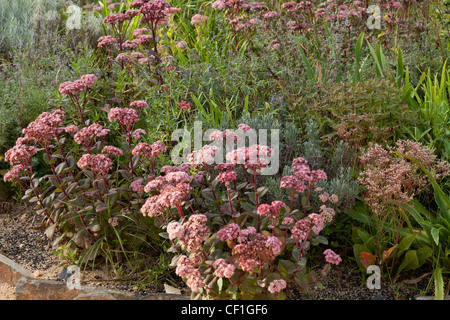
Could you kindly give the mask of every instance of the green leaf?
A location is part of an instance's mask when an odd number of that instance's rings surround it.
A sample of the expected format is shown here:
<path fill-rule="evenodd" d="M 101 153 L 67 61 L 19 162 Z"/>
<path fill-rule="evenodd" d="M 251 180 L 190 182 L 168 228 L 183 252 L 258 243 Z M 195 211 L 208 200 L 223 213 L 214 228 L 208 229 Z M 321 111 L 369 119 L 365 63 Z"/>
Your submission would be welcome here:
<path fill-rule="evenodd" d="M 62 173 L 63 171 L 67 166 L 68 165 L 64 162 L 60 163 L 55 169 L 55 171 L 58 175 Z"/>
<path fill-rule="evenodd" d="M 415 239 L 417 236 L 416 234 L 412 234 L 408 236 L 407 236 L 401 240 L 401 241 L 398 246 L 397 253 L 397 258 L 399 258 L 404 252 L 410 248 L 411 244 Z"/>
<path fill-rule="evenodd" d="M 419 261 L 416 250 L 410 250 L 408 251 L 407 251 L 402 262 L 397 271 L 397 276 L 399 275 L 401 271 L 406 270 L 411 270 L 416 269 L 420 266 Z"/>
<path fill-rule="evenodd" d="M 439 229 L 437 229 L 433 227 L 431 230 L 431 234 L 434 241 L 436 245 L 439 245 Z"/>
<path fill-rule="evenodd" d="M 206 188 L 202 190 L 202 196 L 207 200 L 214 202 L 215 200 L 214 195 L 212 191 L 212 189 L 208 188 Z"/>
<path fill-rule="evenodd" d="M 215 245 L 217 245 L 220 241 L 219 237 L 218 239 L 217 237 L 217 233 L 214 233 L 212 236 L 205 241 L 203 247 L 204 251 L 209 252 L 213 249 L 214 249 Z"/>
<path fill-rule="evenodd" d="M 241 291 L 242 291 L 247 294 L 254 295 L 258 294 L 262 292 L 262 288 L 257 284 L 256 279 L 252 278 L 246 278 L 241 284 L 239 287 Z"/>
<path fill-rule="evenodd" d="M 169 234 L 166 232 L 162 232 L 158 234 L 160 235 L 159 236 L 165 239 L 169 239 Z"/>
<path fill-rule="evenodd" d="M 217 280 L 218 292 L 221 292 L 223 287 L 223 278 L 220 278 Z"/>
<path fill-rule="evenodd" d="M 76 162 L 74 157 L 72 156 L 68 156 L 67 159 L 67 163 L 68 163 L 70 168 L 71 168 L 75 166 L 77 162 Z"/>
<path fill-rule="evenodd" d="M 122 175 L 123 178 L 127 180 L 131 180 L 131 174 L 129 170 L 128 170 L 121 169 L 117 171 Z M 134 162 L 133 165 L 135 165 Z"/>
<path fill-rule="evenodd" d="M 257 190 L 257 193 L 259 198 L 263 197 L 268 191 L 269 190 L 268 187 L 264 186 L 261 187 L 260 186 Z"/>
<path fill-rule="evenodd" d="M 362 263 L 360 258 L 361 256 L 361 252 L 367 252 L 369 251 L 364 245 L 360 244 L 354 244 L 353 247 L 354 256 L 357 263 L 360 268 L 360 270 L 364 270 L 365 272 L 365 268 Z"/>
<path fill-rule="evenodd" d="M 229 294 L 233 294 L 237 292 L 238 288 L 238 286 L 234 284 L 230 284 L 227 290 Z"/>
<path fill-rule="evenodd" d="M 428 247 L 423 247 L 416 250 L 416 254 L 418 258 L 419 262 L 419 267 L 423 265 L 425 263 L 426 259 L 432 256 L 433 252 L 432 248 Z"/>
<path fill-rule="evenodd" d="M 289 275 L 293 274 L 296 269 L 296 264 L 289 260 L 280 260 L 278 266 L 281 270 L 284 270 L 287 275 Z"/>
<path fill-rule="evenodd" d="M 104 211 L 108 209 L 108 206 L 104 203 L 99 203 L 101 204 L 97 205 L 95 211 L 98 212 Z"/>

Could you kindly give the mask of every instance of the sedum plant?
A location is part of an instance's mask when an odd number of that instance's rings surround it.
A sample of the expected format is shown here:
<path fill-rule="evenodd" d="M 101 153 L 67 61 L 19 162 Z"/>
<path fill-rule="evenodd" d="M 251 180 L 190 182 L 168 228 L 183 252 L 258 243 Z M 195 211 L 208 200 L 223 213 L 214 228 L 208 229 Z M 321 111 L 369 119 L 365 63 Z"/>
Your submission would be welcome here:
<path fill-rule="evenodd" d="M 330 249 L 324 251 L 326 264 L 318 274 L 307 267 L 307 254 L 311 247 L 328 243 L 320 233 L 333 219 L 335 213 L 333 206 L 338 200 L 337 196 L 324 194 L 316 185 L 318 181 L 326 179 L 326 174 L 321 170 L 311 170 L 306 160 L 300 157 L 292 161 L 293 174 L 282 177 L 278 185 L 289 192 L 289 203 L 277 200 L 265 204 L 263 200 L 268 188 L 259 184 L 261 173 L 268 165 L 268 158 L 274 151 L 269 147 L 256 144 L 233 149 L 233 145 L 241 138 L 241 134 L 253 129 L 242 123 L 237 130 L 214 131 L 209 138 L 213 143 L 191 153 L 187 157 L 187 162 L 178 165 L 162 167 L 160 176 L 147 183 L 143 191 L 150 193 L 145 203 L 140 209 L 143 215 L 155 218 L 158 224 L 164 231 L 160 234 L 171 241 L 172 245 L 169 251 L 175 253 L 171 265 L 192 291 L 192 299 L 282 299 L 286 297 L 284 290 L 290 288 L 298 289 L 304 293 L 308 291 L 308 287 L 320 281 L 328 272 L 331 264 L 338 264 L 342 259 Z M 313 193 L 319 193 L 324 203 L 318 213 L 310 212 L 310 198 Z M 226 149 L 226 163 L 220 162 L 213 166 L 216 156 Z M 295 198 L 302 198 L 302 207 L 294 206 Z M 239 178 L 238 172 L 243 172 L 244 179 Z"/>
<path fill-rule="evenodd" d="M 165 146 L 160 140 L 151 144 L 144 141 L 145 130 L 136 127 L 140 112 L 149 105 L 143 100 L 132 101 L 129 107 L 110 109 L 108 113 L 109 124 L 94 123 L 85 116 L 92 113 L 85 107 L 97 79 L 95 75 L 89 73 L 74 81 L 68 81 L 61 84 L 59 90 L 61 95 L 68 96 L 71 102 L 66 109 L 42 113 L 23 130 L 23 137 L 18 138 L 15 146 L 5 153 L 5 160 L 13 166 L 4 176 L 4 181 L 15 181 L 24 191 L 24 198 L 37 205 L 37 214 L 45 215 L 49 227 L 46 233 L 53 242 L 52 247 L 68 247 L 79 252 L 78 263 L 87 263 L 101 254 L 112 262 L 121 255 L 115 254 L 116 258 L 111 258 L 110 253 L 117 251 L 123 253 L 136 250 L 148 240 L 148 226 L 137 212 L 142 200 L 140 184 L 151 176 L 155 159 L 165 150 Z M 48 169 L 48 174 L 41 176 L 33 170 L 32 159 L 41 156 Z M 113 145 L 108 143 L 108 135 L 114 135 Z"/>

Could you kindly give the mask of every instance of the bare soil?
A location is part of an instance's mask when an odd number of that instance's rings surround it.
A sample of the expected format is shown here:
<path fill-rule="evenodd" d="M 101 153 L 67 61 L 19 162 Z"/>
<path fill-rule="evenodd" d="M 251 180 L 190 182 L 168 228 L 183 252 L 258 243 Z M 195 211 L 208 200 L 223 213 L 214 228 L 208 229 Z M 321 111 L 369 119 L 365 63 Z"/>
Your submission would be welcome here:
<path fill-rule="evenodd" d="M 63 264 L 57 255 L 52 252 L 49 241 L 44 233 L 41 218 L 35 214 L 33 210 L 19 205 L 11 205 L 5 206 L 0 204 L 0 252 L 29 270 L 34 276 L 44 279 L 58 279 L 63 269 Z M 368 290 L 360 271 L 356 270 L 356 264 L 347 261 L 337 266 L 333 266 L 326 278 L 321 281 L 323 288 L 313 287 L 307 296 L 295 291 L 286 292 L 289 300 L 379 300 L 412 299 L 422 293 L 431 293 L 425 289 L 428 284 L 429 277 L 424 277 L 410 285 L 404 283 L 393 286 L 382 283 L 380 290 Z M 100 286 L 137 293 L 144 295 L 151 292 L 166 292 L 174 290 L 183 293 L 189 293 L 182 281 L 163 284 L 158 282 L 146 283 L 144 276 L 136 277 L 130 282 L 116 277 L 106 266 L 100 266 L 95 269 L 86 269 L 82 271 L 82 285 Z M 0 300 L 9 300 L 14 299 L 14 288 L 6 284 L 0 284 Z M 421 275 L 410 274 L 406 276 L 406 282 Z M 322 265 L 319 261 L 318 265 Z"/>

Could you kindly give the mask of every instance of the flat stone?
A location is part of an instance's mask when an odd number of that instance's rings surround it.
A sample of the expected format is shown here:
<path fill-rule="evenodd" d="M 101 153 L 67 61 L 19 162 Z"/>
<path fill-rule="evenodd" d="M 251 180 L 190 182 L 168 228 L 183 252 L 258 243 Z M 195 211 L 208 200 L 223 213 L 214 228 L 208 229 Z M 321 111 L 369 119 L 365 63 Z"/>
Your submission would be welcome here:
<path fill-rule="evenodd" d="M 16 285 L 16 300 L 72 300 L 81 293 L 79 289 L 69 289 L 63 281 L 52 280 L 42 279 L 37 279 L 30 277 L 23 277 L 19 279 Z"/>
<path fill-rule="evenodd" d="M 190 296 L 186 295 L 178 294 L 156 293 L 150 293 L 152 294 L 148 294 L 140 298 L 140 300 L 190 300 Z"/>
<path fill-rule="evenodd" d="M 21 277 L 17 283 L 15 295 L 17 300 L 138 300 L 138 296 L 132 293 L 116 290 L 98 287 L 81 286 L 81 289 L 69 289 L 67 286 L 65 281 L 42 279 L 38 279 L 30 277 Z"/>
<path fill-rule="evenodd" d="M 19 279 L 24 276 L 27 277 L 32 277 L 31 272 L 7 257 L 0 253 L 0 282 L 7 283 L 13 286 L 15 286 Z"/>
<path fill-rule="evenodd" d="M 433 296 L 418 296 L 417 295 L 416 300 L 435 300 L 435 297 Z M 450 295 L 448 295 L 444 297 L 444 300 L 450 300 Z"/>
<path fill-rule="evenodd" d="M 137 300 L 137 296 L 135 294 L 116 290 L 97 287 L 82 287 L 80 294 L 76 296 L 73 300 Z"/>

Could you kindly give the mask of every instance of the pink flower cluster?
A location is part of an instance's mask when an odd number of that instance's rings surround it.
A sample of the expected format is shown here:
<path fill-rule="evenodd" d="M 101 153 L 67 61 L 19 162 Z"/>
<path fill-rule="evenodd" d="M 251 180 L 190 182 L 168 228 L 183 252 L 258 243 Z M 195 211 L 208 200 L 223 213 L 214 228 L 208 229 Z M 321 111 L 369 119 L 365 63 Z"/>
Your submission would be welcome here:
<path fill-rule="evenodd" d="M 19 165 L 14 165 L 11 170 L 6 173 L 3 178 L 5 182 L 13 181 L 14 180 L 18 180 L 20 176 L 21 171 L 25 169 L 25 167 L 21 164 L 17 164 Z"/>
<path fill-rule="evenodd" d="M 147 157 L 145 158 L 150 159 L 157 157 L 160 154 L 166 151 L 167 149 L 164 143 L 160 141 L 156 141 L 151 145 L 145 142 L 141 142 L 136 145 L 132 151 L 133 156 L 134 155 Z"/>
<path fill-rule="evenodd" d="M 246 169 L 249 169 L 257 173 L 259 173 L 262 169 L 267 167 L 270 162 L 267 158 L 272 155 L 273 151 L 270 147 L 256 144 L 249 147 L 240 147 L 226 154 L 226 161 L 234 165 L 239 164 L 243 164 Z"/>
<path fill-rule="evenodd" d="M 231 278 L 233 275 L 235 270 L 235 266 L 231 264 L 227 264 L 225 260 L 221 258 L 216 260 L 213 264 L 213 268 L 215 269 L 214 274 L 216 277 L 221 278 L 225 277 L 226 278 Z"/>
<path fill-rule="evenodd" d="M 276 279 L 278 280 L 274 280 L 269 284 L 268 288 L 269 292 L 273 293 L 277 293 L 285 289 L 287 284 L 285 280 L 281 279 Z"/>
<path fill-rule="evenodd" d="M 149 197 L 141 208 L 141 212 L 145 215 L 150 217 L 154 217 L 158 216 L 162 214 L 172 207 L 176 207 L 178 211 L 181 215 L 181 202 L 188 198 L 190 189 L 191 189 L 190 185 L 185 183 L 179 183 L 175 186 L 170 184 L 164 180 L 158 180 L 154 179 L 160 184 L 157 185 L 152 181 L 147 184 L 144 188 L 144 192 L 149 192 L 153 188 L 158 188 L 160 193 L 156 195 Z M 152 183 L 152 185 L 148 184 Z"/>
<path fill-rule="evenodd" d="M 428 178 L 419 168 L 419 164 L 432 173 L 435 179 L 441 178 L 450 174 L 450 167 L 448 163 L 443 161 L 437 162 L 434 150 L 424 146 L 417 142 L 406 140 L 398 140 L 395 146 L 387 149 L 377 144 L 370 145 L 364 154 L 360 157 L 361 163 L 364 167 L 364 171 L 359 174 L 358 182 L 365 188 L 364 201 L 370 206 L 372 211 L 377 215 L 393 212 L 389 208 L 408 205 L 413 198 L 428 184 Z"/>
<path fill-rule="evenodd" d="M 191 259 L 184 255 L 181 255 L 177 262 L 177 266 L 175 272 L 178 275 L 183 278 L 187 278 L 186 283 L 190 289 L 194 292 L 198 291 L 200 288 L 204 287 L 204 279 L 199 271 L 196 267 L 196 259 Z"/>
<path fill-rule="evenodd" d="M 292 228 L 291 231 L 292 237 L 293 239 L 297 239 L 301 241 L 305 241 L 308 237 L 311 230 L 311 220 L 307 219 L 300 219 L 302 220 L 298 220 Z"/>
<path fill-rule="evenodd" d="M 232 250 L 233 255 L 237 255 L 239 266 L 243 271 L 254 272 L 257 267 L 267 262 L 272 263 L 277 255 L 281 252 L 281 241 L 274 241 L 273 237 L 268 237 L 260 233 L 256 233 L 247 237 L 243 236 L 239 236 L 240 243 L 235 246 Z"/>
<path fill-rule="evenodd" d="M 139 194 L 144 192 L 144 184 L 142 184 L 142 180 L 134 180 L 130 185 L 130 189 L 134 192 L 138 193 Z"/>
<path fill-rule="evenodd" d="M 306 186 L 300 179 L 295 176 L 283 176 L 281 179 L 280 183 L 280 187 L 283 188 L 292 189 L 294 193 L 301 193 L 305 191 L 306 190 Z"/>
<path fill-rule="evenodd" d="M 102 153 L 110 154 L 113 155 L 117 156 L 121 156 L 123 155 L 123 151 L 121 149 L 114 146 L 106 146 L 102 149 Z"/>
<path fill-rule="evenodd" d="M 147 23 L 150 27 L 154 28 L 158 25 L 162 25 L 167 24 L 169 14 L 170 15 L 179 12 L 179 9 L 172 7 L 167 1 L 163 0 L 134 0 L 130 5 L 131 8 L 137 8 L 143 16 L 141 20 L 142 23 Z"/>
<path fill-rule="evenodd" d="M 310 166 L 306 165 L 307 161 L 306 159 L 299 157 L 294 159 L 292 165 L 292 169 L 295 175 L 302 180 L 310 183 L 310 185 L 315 185 L 320 180 L 326 180 L 327 178 L 326 173 L 322 170 L 310 170 Z"/>
<path fill-rule="evenodd" d="M 232 171 L 234 169 L 234 165 L 233 164 L 223 163 L 219 163 L 221 164 L 217 164 L 214 168 L 215 170 L 226 171 Z"/>
<path fill-rule="evenodd" d="M 181 163 L 183 164 L 173 166 L 167 165 L 163 166 L 159 172 L 168 174 L 167 173 L 180 171 L 181 172 L 189 173 L 189 168 L 190 168 L 189 164 L 185 163 Z"/>
<path fill-rule="evenodd" d="M 168 174 L 172 172 L 183 172 L 189 174 L 190 174 L 190 165 L 187 163 L 181 163 L 183 164 L 172 166 L 166 165 L 161 168 L 160 172 Z M 191 175 L 191 180 L 199 182 L 203 179 L 204 172 L 202 171 L 196 171 L 194 176 L 192 177 Z M 157 177 L 155 180 L 158 179 Z"/>
<path fill-rule="evenodd" d="M 201 150 L 196 150 L 190 153 L 187 157 L 187 159 L 191 165 L 199 165 L 208 164 L 208 165 L 213 163 L 215 159 L 214 158 L 216 154 L 219 150 L 216 146 L 208 145 L 204 145 Z"/>
<path fill-rule="evenodd" d="M 294 193 L 301 193 L 305 191 L 307 187 L 312 187 L 316 185 L 319 180 L 325 180 L 327 177 L 325 172 L 321 170 L 310 170 L 310 167 L 306 163 L 308 162 L 304 158 L 298 157 L 293 160 L 292 169 L 295 175 L 296 176 L 285 176 L 281 178 L 280 185 L 281 188 L 285 188 L 293 190 Z M 305 182 L 309 184 L 307 186 Z"/>
<path fill-rule="evenodd" d="M 325 260 L 329 263 L 337 265 L 342 261 L 341 257 L 332 250 L 330 249 L 324 250 Z"/>
<path fill-rule="evenodd" d="M 83 169 L 87 169 L 92 171 L 102 176 L 105 176 L 112 168 L 112 162 L 110 158 L 106 155 L 101 153 L 94 156 L 90 154 L 85 154 L 78 160 L 77 164 L 79 168 Z"/>
<path fill-rule="evenodd" d="M 218 231 L 217 236 L 222 241 L 233 242 L 237 237 L 238 245 L 233 245 L 233 249 L 232 251 L 233 255 L 237 256 L 239 265 L 242 270 L 252 272 L 258 265 L 263 264 L 267 261 L 271 262 L 275 257 L 281 253 L 282 241 L 276 237 L 272 236 L 266 236 L 260 233 L 257 233 L 255 228 L 250 226 L 245 229 L 241 229 L 236 223 L 231 223 Z"/>
<path fill-rule="evenodd" d="M 20 164 L 24 165 L 25 166 L 29 166 L 31 163 L 31 158 L 39 151 L 36 147 L 32 146 L 29 146 L 21 143 L 17 144 L 16 142 L 16 145 L 5 153 L 5 161 L 9 162 L 11 165 Z"/>
<path fill-rule="evenodd" d="M 264 15 L 263 13 L 263 18 L 267 19 L 271 19 L 278 16 L 279 15 L 278 12 L 274 11 L 270 11 L 266 12 Z"/>
<path fill-rule="evenodd" d="M 194 25 L 201 25 L 206 22 L 209 18 L 206 16 L 199 14 L 195 14 L 191 19 L 191 24 Z"/>
<path fill-rule="evenodd" d="M 131 108 L 132 107 L 134 107 L 138 109 L 139 110 L 145 109 L 149 108 L 148 104 L 143 100 L 137 100 L 130 103 Z"/>
<path fill-rule="evenodd" d="M 319 195 L 319 199 L 324 203 L 329 200 L 329 201 L 333 203 L 337 203 L 339 200 L 338 196 L 335 194 L 329 195 L 327 192 L 322 192 L 322 188 L 316 188 L 315 191 L 320 193 L 321 191 L 322 193 Z"/>
<path fill-rule="evenodd" d="M 75 125 L 68 125 L 70 126 L 66 126 L 64 129 L 65 132 L 68 133 L 74 133 L 78 132 L 78 127 Z"/>
<path fill-rule="evenodd" d="M 242 123 L 238 125 L 238 127 L 241 131 L 245 133 L 246 132 L 252 129 L 251 128 L 249 125 Z"/>
<path fill-rule="evenodd" d="M 78 131 L 74 136 L 74 138 L 75 142 L 87 148 L 88 148 L 92 145 L 93 139 L 105 136 L 111 130 L 107 129 L 104 129 L 100 124 L 94 123 L 87 127 L 83 128 Z"/>
<path fill-rule="evenodd" d="M 217 180 L 222 182 L 225 183 L 226 186 L 229 186 L 229 183 L 235 181 L 237 177 L 237 175 L 235 171 L 229 170 L 228 171 L 220 172 L 216 178 Z"/>
<path fill-rule="evenodd" d="M 187 110 L 185 109 L 190 109 L 191 107 L 190 103 L 187 103 L 189 102 L 183 100 L 183 101 L 177 103 L 177 106 L 182 109 Z"/>
<path fill-rule="evenodd" d="M 142 129 L 137 129 L 132 132 L 132 138 L 136 140 L 140 140 L 142 136 L 146 134 L 146 131 Z"/>
<path fill-rule="evenodd" d="M 45 112 L 40 115 L 24 129 L 21 131 L 23 132 L 25 141 L 36 142 L 42 145 L 47 145 L 53 138 L 57 138 L 59 133 L 64 129 L 62 128 L 65 114 L 65 111 L 57 110 L 52 113 Z"/>
<path fill-rule="evenodd" d="M 267 240 L 266 241 L 266 247 L 270 249 L 272 254 L 275 256 L 279 255 L 281 253 L 282 243 L 280 239 L 278 237 L 274 236 L 268 236 Z"/>
<path fill-rule="evenodd" d="M 276 200 L 277 201 L 273 201 L 270 205 L 268 204 L 263 204 L 259 205 L 257 209 L 257 213 L 260 215 L 265 216 L 272 218 L 277 218 L 280 212 L 281 208 L 286 206 L 284 202 Z"/>
<path fill-rule="evenodd" d="M 107 16 L 103 19 L 103 23 L 108 24 L 116 24 L 123 23 L 123 22 L 131 20 L 133 17 L 139 14 L 140 13 L 134 10 L 128 10 L 124 13 L 119 13 L 111 14 Z"/>
<path fill-rule="evenodd" d="M 139 36 L 144 34 L 149 31 L 148 30 L 147 28 L 137 28 L 132 31 L 132 36 L 138 37 Z"/>
<path fill-rule="evenodd" d="M 192 214 L 189 218 L 185 223 L 181 224 L 177 222 L 172 222 L 168 224 L 167 230 L 170 239 L 178 239 L 180 244 L 182 248 L 186 249 L 186 251 L 192 253 L 196 252 L 200 250 L 202 242 L 208 238 L 210 231 L 206 224 L 207 220 L 206 216 L 202 214 Z"/>
<path fill-rule="evenodd" d="M 293 239 L 297 239 L 301 241 L 306 241 L 312 230 L 315 235 L 319 235 L 319 233 L 323 230 L 325 221 L 322 215 L 315 213 L 311 213 L 305 218 L 298 220 L 291 229 L 292 237 Z"/>
<path fill-rule="evenodd" d="M 335 210 L 324 205 L 321 205 L 320 208 L 320 214 L 323 218 L 325 223 L 330 223 L 333 219 L 335 215 Z"/>
<path fill-rule="evenodd" d="M 307 216 L 311 219 L 312 223 L 312 230 L 317 236 L 321 232 L 324 227 L 324 219 L 320 214 L 314 213 L 312 213 Z"/>
<path fill-rule="evenodd" d="M 239 236 L 241 231 L 240 227 L 235 223 L 230 223 L 223 228 L 219 230 L 217 234 L 218 238 L 222 241 L 231 241 Z"/>
<path fill-rule="evenodd" d="M 116 57 L 116 61 L 120 62 L 126 65 L 131 65 L 132 63 L 132 59 L 130 54 L 128 53 L 119 53 Z"/>
<path fill-rule="evenodd" d="M 227 129 L 223 131 L 218 130 L 214 131 L 210 134 L 210 141 L 225 141 L 228 143 L 233 142 L 237 142 L 240 138 L 233 130 Z"/>
<path fill-rule="evenodd" d="M 113 44 L 117 42 L 117 39 L 109 35 L 105 36 L 101 36 L 98 40 L 98 42 L 97 46 L 100 47 L 109 47 L 113 45 Z"/>
<path fill-rule="evenodd" d="M 113 108 L 109 111 L 108 116 L 108 118 L 110 122 L 116 121 L 125 129 L 129 130 L 134 127 L 134 126 L 139 120 L 138 112 L 134 109 L 128 108 Z"/>
<path fill-rule="evenodd" d="M 68 81 L 61 84 L 59 89 L 60 93 L 62 96 L 69 95 L 75 95 L 80 93 L 86 90 L 92 86 L 98 78 L 93 74 L 87 74 L 85 75 L 84 75 L 79 79 L 73 82 Z"/>

